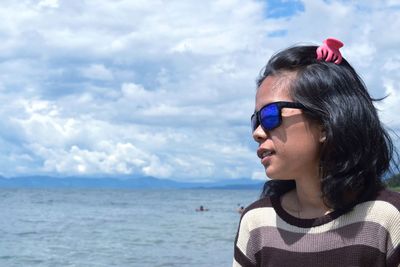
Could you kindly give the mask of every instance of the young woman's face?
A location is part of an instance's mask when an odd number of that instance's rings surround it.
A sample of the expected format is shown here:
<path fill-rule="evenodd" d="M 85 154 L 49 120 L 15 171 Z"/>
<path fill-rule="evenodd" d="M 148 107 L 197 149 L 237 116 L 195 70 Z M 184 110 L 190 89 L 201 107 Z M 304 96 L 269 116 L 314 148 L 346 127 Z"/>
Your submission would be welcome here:
<path fill-rule="evenodd" d="M 253 133 L 254 140 L 260 144 L 257 153 L 261 159 L 261 163 L 265 168 L 267 176 L 272 179 L 288 180 L 289 179 L 296 179 L 313 175 L 318 172 L 319 160 L 319 156 L 322 134 L 321 127 L 312 123 L 306 119 L 301 109 L 282 108 L 282 121 L 281 125 L 270 131 L 264 131 L 260 125 Z M 290 77 L 282 75 L 277 76 L 268 76 L 262 83 L 257 92 L 255 110 L 258 111 L 264 106 L 272 102 L 283 101 L 293 102 L 287 91 Z"/>

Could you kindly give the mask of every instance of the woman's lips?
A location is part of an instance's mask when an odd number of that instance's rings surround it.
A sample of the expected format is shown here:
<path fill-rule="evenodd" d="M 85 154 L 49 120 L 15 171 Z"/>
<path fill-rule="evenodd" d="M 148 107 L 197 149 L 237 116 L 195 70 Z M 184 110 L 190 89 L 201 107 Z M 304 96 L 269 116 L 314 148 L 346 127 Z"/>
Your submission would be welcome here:
<path fill-rule="evenodd" d="M 275 153 L 274 151 L 270 149 L 265 149 L 261 148 L 257 150 L 257 154 L 260 159 L 261 159 L 261 163 L 264 165 L 268 165 L 272 157 Z"/>
<path fill-rule="evenodd" d="M 275 154 L 270 154 L 261 158 L 261 162 L 265 167 L 265 165 L 269 165 L 273 155 Z"/>

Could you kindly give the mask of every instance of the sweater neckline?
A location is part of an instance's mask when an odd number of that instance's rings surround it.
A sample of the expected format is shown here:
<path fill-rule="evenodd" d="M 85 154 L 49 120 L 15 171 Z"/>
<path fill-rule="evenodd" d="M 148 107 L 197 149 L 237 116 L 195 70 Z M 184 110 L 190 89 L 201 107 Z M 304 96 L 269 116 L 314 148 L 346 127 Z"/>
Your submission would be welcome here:
<path fill-rule="evenodd" d="M 280 218 L 289 224 L 302 228 L 309 228 L 322 225 L 330 222 L 334 220 L 342 215 L 348 211 L 346 210 L 335 210 L 323 216 L 314 218 L 309 218 L 305 219 L 296 217 L 287 212 L 282 206 L 280 196 L 271 196 L 271 203 L 275 211 Z"/>

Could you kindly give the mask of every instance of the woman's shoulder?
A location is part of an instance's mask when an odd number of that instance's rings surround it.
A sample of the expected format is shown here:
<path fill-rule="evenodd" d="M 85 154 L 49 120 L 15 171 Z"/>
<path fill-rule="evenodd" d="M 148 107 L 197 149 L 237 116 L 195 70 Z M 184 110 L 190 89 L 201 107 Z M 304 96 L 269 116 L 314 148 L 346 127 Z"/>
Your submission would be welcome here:
<path fill-rule="evenodd" d="M 367 201 L 360 203 L 354 207 L 354 209 L 348 214 L 356 220 L 362 220 L 377 223 L 383 226 L 388 227 L 394 224 L 399 228 L 400 216 L 400 193 L 396 192 L 386 189 L 382 189 L 377 193 L 375 197 Z"/>
<path fill-rule="evenodd" d="M 242 214 L 242 217 L 247 214 L 249 213 L 253 213 L 258 212 L 267 208 L 272 208 L 273 210 L 272 202 L 270 197 L 264 197 L 255 201 L 245 208 Z"/>
<path fill-rule="evenodd" d="M 388 189 L 384 189 L 380 191 L 379 191 L 376 198 L 376 201 L 380 201 L 385 202 L 389 205 L 394 206 L 399 212 L 400 210 L 400 193 L 398 192 L 392 191 Z"/>
<path fill-rule="evenodd" d="M 271 207 L 272 205 L 271 201 L 271 197 L 263 197 L 259 199 L 250 204 L 247 208 L 248 209 L 253 209 L 267 207 Z"/>

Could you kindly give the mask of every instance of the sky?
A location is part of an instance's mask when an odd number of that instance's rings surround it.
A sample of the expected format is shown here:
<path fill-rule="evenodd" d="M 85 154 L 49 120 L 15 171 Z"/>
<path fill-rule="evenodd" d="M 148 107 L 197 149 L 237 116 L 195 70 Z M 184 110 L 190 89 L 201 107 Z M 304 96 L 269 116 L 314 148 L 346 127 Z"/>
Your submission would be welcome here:
<path fill-rule="evenodd" d="M 377 98 L 389 95 L 386 99 L 376 104 L 381 119 L 391 131 L 400 133 L 400 34 L 400 0 L 367 1 L 277 0 L 260 1 L 246 0 L 79 0 L 3 0 L 0 6 L 0 162 L 0 176 L 17 177 L 30 175 L 104 177 L 135 177 L 150 176 L 192 182 L 201 182 L 241 178 L 266 179 L 264 170 L 255 152 L 257 147 L 251 136 L 250 117 L 253 112 L 257 77 L 271 55 L 280 50 L 296 44 L 319 44 L 328 37 L 337 37 L 345 43 L 342 53 L 364 80 L 372 96 Z"/>

